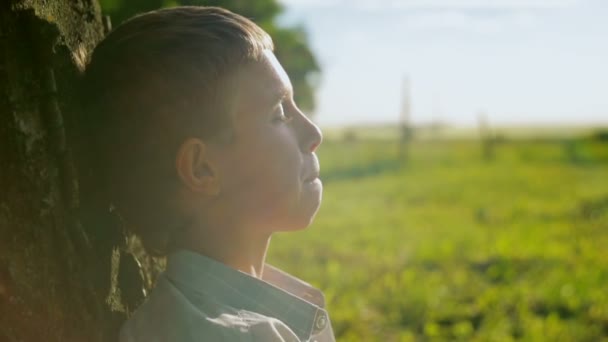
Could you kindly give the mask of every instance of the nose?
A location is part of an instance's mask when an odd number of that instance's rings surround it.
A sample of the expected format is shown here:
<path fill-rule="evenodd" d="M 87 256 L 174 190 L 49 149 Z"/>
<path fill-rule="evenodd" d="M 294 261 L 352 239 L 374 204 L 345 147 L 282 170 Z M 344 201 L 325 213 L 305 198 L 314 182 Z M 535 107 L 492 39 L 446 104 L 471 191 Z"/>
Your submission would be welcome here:
<path fill-rule="evenodd" d="M 301 118 L 302 118 L 300 126 L 300 133 L 302 148 L 303 151 L 312 153 L 315 152 L 318 147 L 321 143 L 323 139 L 322 133 L 319 127 L 308 118 L 302 113 Z"/>
<path fill-rule="evenodd" d="M 313 134 L 314 138 L 309 149 L 311 153 L 312 152 L 315 152 L 321 143 L 323 139 L 323 136 L 321 131 L 319 127 L 311 121 L 309 121 L 312 127 Z"/>

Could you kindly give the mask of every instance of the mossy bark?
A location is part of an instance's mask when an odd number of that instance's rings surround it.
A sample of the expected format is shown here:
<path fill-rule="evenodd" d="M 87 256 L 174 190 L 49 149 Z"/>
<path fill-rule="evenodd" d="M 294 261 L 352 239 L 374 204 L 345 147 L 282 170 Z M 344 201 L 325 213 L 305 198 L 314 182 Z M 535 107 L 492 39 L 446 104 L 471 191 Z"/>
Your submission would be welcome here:
<path fill-rule="evenodd" d="M 88 205 L 80 199 L 93 197 L 80 194 L 73 150 L 77 143 L 77 122 L 86 114 L 77 111 L 76 90 L 78 77 L 88 54 L 105 33 L 97 0 L 2 0 L 0 4 L 0 341 L 115 341 L 120 324 L 141 299 L 142 285 L 138 264 L 131 254 L 126 252 L 125 235 L 109 215 L 85 216 L 83 208 Z"/>

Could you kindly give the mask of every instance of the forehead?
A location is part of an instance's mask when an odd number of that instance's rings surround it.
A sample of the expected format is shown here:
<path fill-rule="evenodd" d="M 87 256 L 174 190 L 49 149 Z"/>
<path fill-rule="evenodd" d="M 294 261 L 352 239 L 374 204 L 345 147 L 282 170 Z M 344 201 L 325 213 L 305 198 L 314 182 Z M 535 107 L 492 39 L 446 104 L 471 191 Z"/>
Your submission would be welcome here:
<path fill-rule="evenodd" d="M 291 94 L 291 84 L 288 76 L 274 55 L 270 50 L 265 50 L 262 58 L 258 61 L 248 64 L 239 72 L 238 93 L 239 103 L 236 107 L 241 110 L 249 111 L 257 109 L 263 110 L 275 105 L 283 97 Z"/>

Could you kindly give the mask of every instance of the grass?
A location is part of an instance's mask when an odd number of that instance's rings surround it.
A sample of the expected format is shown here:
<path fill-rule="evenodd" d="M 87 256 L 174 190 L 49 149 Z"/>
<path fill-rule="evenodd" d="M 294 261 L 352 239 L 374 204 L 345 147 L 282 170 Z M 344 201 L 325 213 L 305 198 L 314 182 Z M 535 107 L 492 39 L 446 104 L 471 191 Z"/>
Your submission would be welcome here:
<path fill-rule="evenodd" d="M 325 185 L 323 205 L 313 225 L 303 232 L 275 235 L 268 261 L 324 289 L 335 332 L 339 341 L 608 341 L 608 255 L 605 251 L 608 244 L 608 143 L 569 139 L 503 141 L 496 145 L 493 160 L 483 160 L 479 143 L 473 140 L 414 141 L 409 145 L 405 161 L 399 158 L 396 143 L 390 140 L 327 140 L 319 151 Z"/>

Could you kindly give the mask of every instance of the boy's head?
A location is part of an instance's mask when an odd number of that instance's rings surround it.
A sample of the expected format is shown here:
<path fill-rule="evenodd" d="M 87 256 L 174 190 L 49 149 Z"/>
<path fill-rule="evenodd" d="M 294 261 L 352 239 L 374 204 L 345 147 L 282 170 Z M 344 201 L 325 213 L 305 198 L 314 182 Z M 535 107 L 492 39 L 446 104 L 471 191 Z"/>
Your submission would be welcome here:
<path fill-rule="evenodd" d="M 117 208 L 128 224 L 141 238 L 149 252 L 162 256 L 185 239 L 204 237 L 205 231 L 227 234 L 269 234 L 274 231 L 303 228 L 309 224 L 319 206 L 322 188 L 318 178 L 318 163 L 314 151 L 321 141 L 320 131 L 295 106 L 288 77 L 272 53 L 273 45 L 269 36 L 251 21 L 226 10 L 210 7 L 180 7 L 147 13 L 136 17 L 119 26 L 98 45 L 85 72 L 83 86 L 88 132 L 92 140 L 98 188 Z"/>

